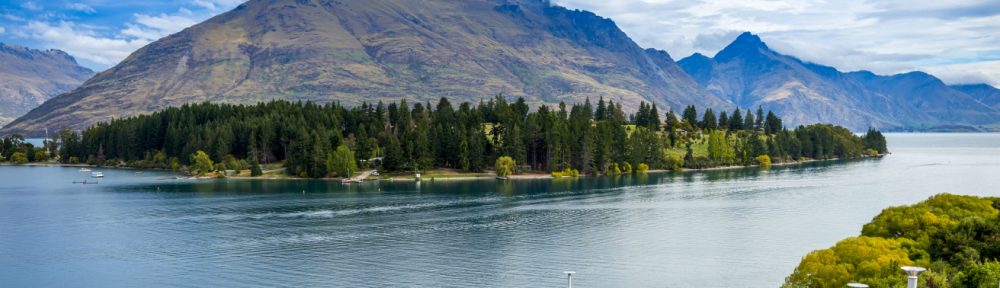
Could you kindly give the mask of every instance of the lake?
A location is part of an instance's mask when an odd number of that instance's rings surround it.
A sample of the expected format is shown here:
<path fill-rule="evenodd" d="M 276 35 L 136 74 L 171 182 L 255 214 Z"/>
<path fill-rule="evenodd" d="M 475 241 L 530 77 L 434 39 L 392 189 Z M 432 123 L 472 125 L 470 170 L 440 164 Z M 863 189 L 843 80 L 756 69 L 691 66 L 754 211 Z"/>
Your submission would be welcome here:
<path fill-rule="evenodd" d="M 338 182 L 303 180 L 177 180 L 168 172 L 97 168 L 107 176 L 96 185 L 71 184 L 75 180 L 93 180 L 76 168 L 0 166 L 0 287 L 305 287 L 565 287 L 565 271 L 576 271 L 573 287 L 778 287 L 808 251 L 825 248 L 846 237 L 857 235 L 862 225 L 888 206 L 912 204 L 940 192 L 1000 196 L 1000 134 L 887 134 L 891 155 L 883 159 L 816 163 L 763 170 L 756 169 L 654 174 L 643 176 L 585 178 L 574 180 L 370 182 L 345 186 Z"/>

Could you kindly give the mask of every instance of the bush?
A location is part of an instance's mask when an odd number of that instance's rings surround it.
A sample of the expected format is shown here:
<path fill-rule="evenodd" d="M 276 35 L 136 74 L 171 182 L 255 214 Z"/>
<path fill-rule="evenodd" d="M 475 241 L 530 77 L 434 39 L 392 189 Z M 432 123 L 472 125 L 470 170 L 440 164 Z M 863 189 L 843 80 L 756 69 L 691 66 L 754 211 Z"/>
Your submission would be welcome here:
<path fill-rule="evenodd" d="M 670 157 L 666 157 L 666 167 L 671 170 L 674 171 L 678 171 L 682 170 L 684 166 L 684 162 L 682 158 L 674 156 L 668 156 Z"/>
<path fill-rule="evenodd" d="M 251 165 L 250 173 L 251 177 L 257 177 L 263 175 L 263 173 L 260 165 L 255 160 Z"/>
<path fill-rule="evenodd" d="M 203 151 L 199 150 L 190 156 L 190 165 L 189 170 L 192 174 L 197 175 L 203 175 L 207 173 L 212 172 L 214 168 L 214 164 L 210 157 Z"/>
<path fill-rule="evenodd" d="M 555 178 L 570 177 L 579 177 L 579 171 L 575 169 L 567 168 L 561 171 L 552 171 L 551 176 Z"/>
<path fill-rule="evenodd" d="M 516 163 L 511 157 L 507 156 L 503 156 L 496 159 L 495 165 L 496 173 L 498 177 L 506 177 L 514 174 L 516 167 Z"/>
<path fill-rule="evenodd" d="M 627 162 L 623 162 L 625 163 L 622 163 L 622 167 L 623 173 L 629 174 L 633 172 L 633 168 L 631 164 Z"/>
<path fill-rule="evenodd" d="M 649 165 L 645 163 L 640 163 L 637 168 L 637 172 L 640 173 L 646 173 L 649 169 Z"/>
<path fill-rule="evenodd" d="M 14 164 L 25 164 L 29 162 L 27 155 L 21 152 L 16 152 L 12 154 L 11 158 L 11 162 Z"/>
<path fill-rule="evenodd" d="M 613 163 L 610 165 L 609 172 L 610 174 L 615 175 L 621 175 L 622 173 L 622 172 L 618 164 L 617 163 Z"/>
<path fill-rule="evenodd" d="M 755 159 L 755 163 L 761 167 L 766 169 L 771 167 L 772 165 L 771 159 L 770 156 L 765 154 L 766 155 L 761 155 L 756 157 Z"/>

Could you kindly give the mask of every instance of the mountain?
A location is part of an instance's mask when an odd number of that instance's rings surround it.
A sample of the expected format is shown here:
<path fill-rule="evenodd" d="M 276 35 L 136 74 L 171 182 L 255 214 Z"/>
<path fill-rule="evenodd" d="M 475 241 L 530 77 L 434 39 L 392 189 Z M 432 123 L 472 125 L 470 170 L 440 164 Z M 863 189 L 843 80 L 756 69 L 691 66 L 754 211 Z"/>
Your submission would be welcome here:
<path fill-rule="evenodd" d="M 0 43 L 0 74 L 0 104 L 0 126 L 23 115 L 52 97 L 75 88 L 92 76 L 94 72 L 78 65 L 74 58 L 61 50 L 39 50 Z"/>
<path fill-rule="evenodd" d="M 952 88 L 971 96 L 984 104 L 1000 110 L 1000 90 L 987 84 L 971 84 L 967 85 L 953 85 Z"/>
<path fill-rule="evenodd" d="M 634 109 L 642 100 L 677 109 L 690 104 L 720 108 L 732 105 L 708 93 L 683 72 L 666 52 L 641 49 L 610 20 L 591 13 L 552 5 L 545 0 L 381 0 L 359 1 L 314 0 L 251 0 L 237 8 L 145 46 L 114 67 L 93 77 L 79 88 L 51 100 L 5 127 L 4 132 L 27 132 L 67 125 L 79 129 L 100 121 L 159 110 L 165 107 L 203 101 L 235 103 L 252 103 L 274 99 L 303 100 L 357 104 L 363 101 L 396 100 L 434 101 L 444 96 L 456 101 L 478 101 L 499 93 L 508 96 L 524 96 L 531 105 L 581 101 L 606 97 Z"/>
<path fill-rule="evenodd" d="M 866 71 L 844 73 L 832 67 L 806 62 L 794 57 L 778 53 L 769 48 L 758 36 L 748 32 L 741 35 L 712 58 L 698 53 L 678 61 L 679 66 L 711 93 L 740 106 L 752 108 L 760 106 L 782 115 L 787 124 L 795 125 L 830 122 L 858 131 L 873 127 L 890 130 L 933 127 L 943 125 L 981 125 L 1000 121 L 1000 112 L 979 102 L 970 96 L 949 87 L 933 76 L 919 72 L 888 76 L 882 76 Z"/>

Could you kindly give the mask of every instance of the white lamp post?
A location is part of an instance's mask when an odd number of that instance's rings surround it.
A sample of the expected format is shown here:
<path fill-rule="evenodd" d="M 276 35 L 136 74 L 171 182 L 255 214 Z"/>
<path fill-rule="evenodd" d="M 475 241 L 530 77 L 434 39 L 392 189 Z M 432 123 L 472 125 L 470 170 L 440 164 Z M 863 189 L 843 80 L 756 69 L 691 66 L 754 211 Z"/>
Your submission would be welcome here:
<path fill-rule="evenodd" d="M 566 271 L 564 272 L 567 276 L 568 284 L 568 288 L 572 288 L 572 275 L 576 273 L 577 272 L 571 271 Z"/>
<path fill-rule="evenodd" d="M 921 267 L 908 266 L 904 266 L 900 268 L 908 274 L 907 287 L 910 288 L 918 288 L 918 275 L 926 270 L 925 268 Z"/>
<path fill-rule="evenodd" d="M 868 288 L 869 286 L 865 284 L 857 283 L 850 283 L 846 286 L 853 288 Z"/>

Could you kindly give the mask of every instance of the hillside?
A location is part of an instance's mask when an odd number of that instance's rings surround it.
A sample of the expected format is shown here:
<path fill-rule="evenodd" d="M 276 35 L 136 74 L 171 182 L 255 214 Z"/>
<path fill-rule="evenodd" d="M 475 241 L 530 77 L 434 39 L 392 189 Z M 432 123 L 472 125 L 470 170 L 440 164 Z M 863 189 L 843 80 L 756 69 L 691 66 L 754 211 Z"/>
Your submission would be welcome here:
<path fill-rule="evenodd" d="M 78 65 L 74 58 L 60 50 L 38 50 L 0 43 L 0 74 L 0 104 L 0 127 L 26 113 L 51 98 L 75 88 L 92 76 L 94 72 Z"/>
<path fill-rule="evenodd" d="M 1000 110 L 1000 90 L 987 84 L 972 84 L 968 85 L 953 85 L 952 88 L 971 96 L 984 104 Z"/>
<path fill-rule="evenodd" d="M 981 125 L 1000 122 L 1000 112 L 963 93 L 948 86 L 938 79 L 925 73 L 917 72 L 882 77 L 866 71 L 843 73 L 832 67 L 810 63 L 772 51 L 756 34 L 744 33 L 712 58 L 697 53 L 681 60 L 677 63 L 709 92 L 744 107 L 762 106 L 779 114 L 791 125 L 831 122 L 859 131 L 872 127 L 884 129 L 923 129 L 946 125 Z"/>
<path fill-rule="evenodd" d="M 702 107 L 731 108 L 730 103 L 704 91 L 681 70 L 665 52 L 641 49 L 610 20 L 584 11 L 569 10 L 540 0 L 505 1 L 501 0 L 431 1 L 401 0 L 356 1 L 295 0 L 270 1 L 256 0 L 141 48 L 119 64 L 87 81 L 79 88 L 55 98 L 5 127 L 3 132 L 30 132 L 67 125 L 79 129 L 101 121 L 155 111 L 171 106 L 197 102 L 253 103 L 275 99 L 339 102 L 350 105 L 366 101 L 409 99 L 422 102 L 448 96 L 453 102 L 478 101 L 497 94 L 526 97 L 530 105 L 576 102 L 604 97 L 624 104 L 626 109 L 634 109 L 642 101 L 657 103 L 662 110 L 696 104 Z"/>

